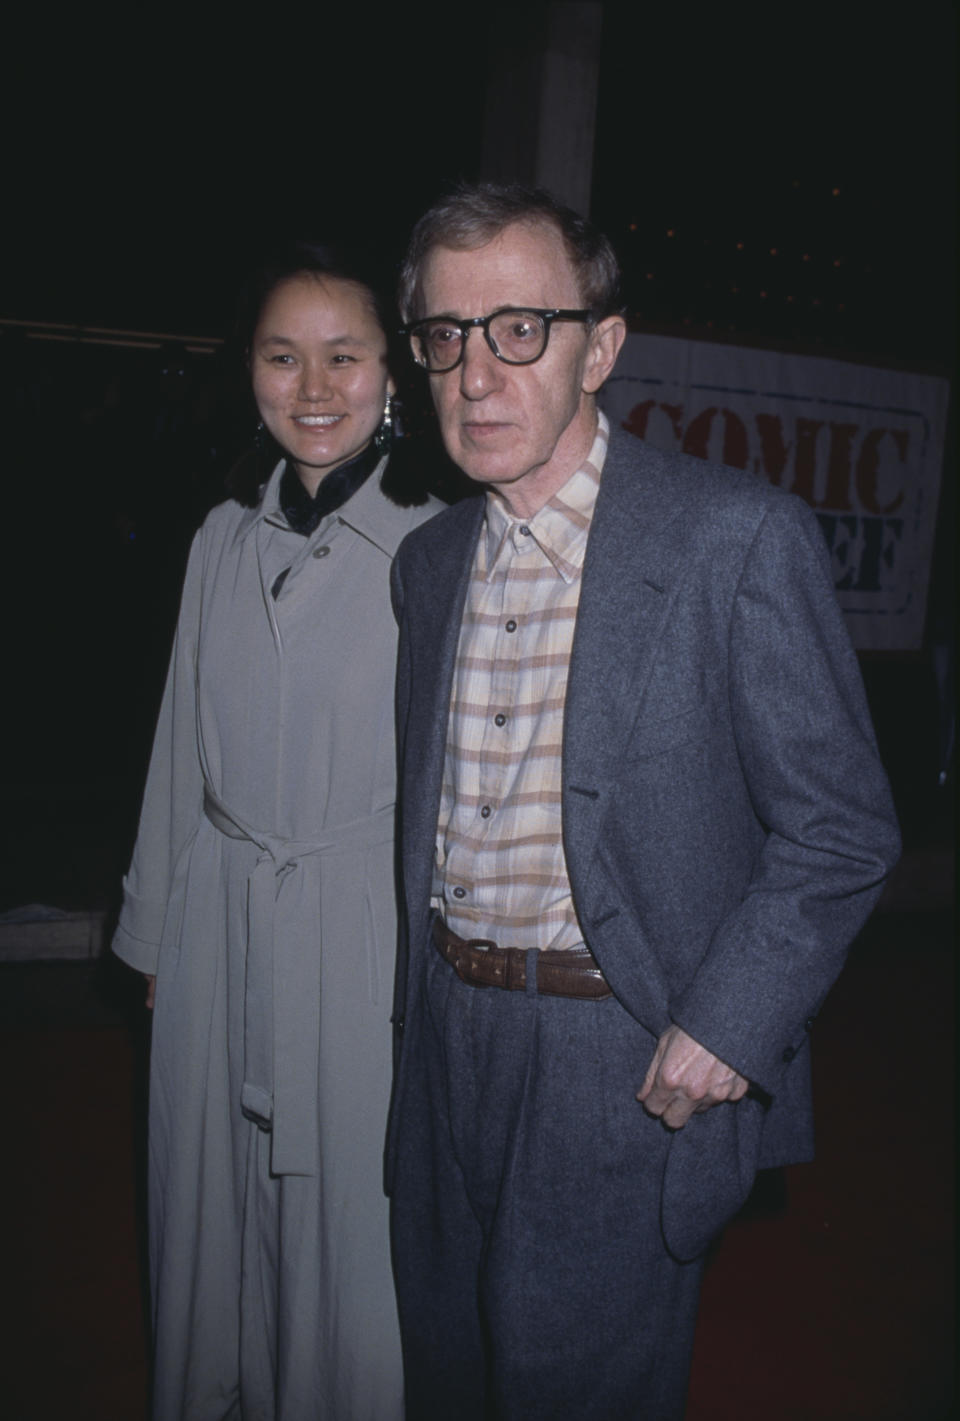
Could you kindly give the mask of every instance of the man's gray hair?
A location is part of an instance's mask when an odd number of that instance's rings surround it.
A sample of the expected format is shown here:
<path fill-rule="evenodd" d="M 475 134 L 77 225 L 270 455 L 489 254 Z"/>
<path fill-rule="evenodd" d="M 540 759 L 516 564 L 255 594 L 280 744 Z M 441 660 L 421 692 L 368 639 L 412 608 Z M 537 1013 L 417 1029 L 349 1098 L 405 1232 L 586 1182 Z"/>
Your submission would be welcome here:
<path fill-rule="evenodd" d="M 421 275 L 428 255 L 437 246 L 469 251 L 488 243 L 514 223 L 551 225 L 560 233 L 576 275 L 582 306 L 589 309 L 595 322 L 620 311 L 620 269 L 610 241 L 592 225 L 545 190 L 517 184 L 481 183 L 463 184 L 433 205 L 415 225 L 401 270 L 397 301 L 405 323 L 427 314 L 422 308 Z"/>

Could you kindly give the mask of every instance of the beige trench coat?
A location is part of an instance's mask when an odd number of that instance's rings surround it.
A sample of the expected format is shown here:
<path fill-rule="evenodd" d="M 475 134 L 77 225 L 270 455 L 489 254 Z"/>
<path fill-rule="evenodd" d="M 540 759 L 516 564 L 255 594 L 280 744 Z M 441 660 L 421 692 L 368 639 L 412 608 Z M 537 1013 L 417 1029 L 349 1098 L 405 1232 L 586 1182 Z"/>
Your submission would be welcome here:
<path fill-rule="evenodd" d="M 389 602 L 389 565 L 401 538 L 440 506 L 400 509 L 380 492 L 381 468 L 307 539 L 291 531 L 277 503 L 281 463 L 255 511 L 227 502 L 208 515 L 191 551 L 178 629 L 114 951 L 134 968 L 157 975 L 151 1067 L 149 1173 L 150 1258 L 156 1346 L 155 1421 L 239 1417 L 269 1421 L 387 1421 L 402 1414 L 400 1361 L 382 1185 L 382 1149 L 390 1080 L 390 1016 L 395 928 L 393 856 L 395 628 Z M 291 568 L 276 600 L 271 586 L 284 568 Z"/>

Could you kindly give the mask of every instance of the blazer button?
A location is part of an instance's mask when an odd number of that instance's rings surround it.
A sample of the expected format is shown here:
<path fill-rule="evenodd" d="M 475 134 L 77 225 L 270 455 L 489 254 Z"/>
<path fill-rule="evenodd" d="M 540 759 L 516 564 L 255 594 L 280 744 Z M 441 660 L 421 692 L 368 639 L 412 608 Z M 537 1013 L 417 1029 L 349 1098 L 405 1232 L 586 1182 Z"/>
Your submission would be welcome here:
<path fill-rule="evenodd" d="M 782 1053 L 782 1058 L 783 1062 L 789 1064 L 796 1057 L 796 1049 L 791 1046 L 787 1046 Z"/>
<path fill-rule="evenodd" d="M 326 545 L 322 545 L 314 550 L 313 555 L 314 559 L 320 559 L 326 557 L 330 552 L 330 548 Z"/>
<path fill-rule="evenodd" d="M 812 1016 L 805 1021 L 804 1026 L 805 1031 L 810 1032 L 814 1026 L 815 1018 Z"/>

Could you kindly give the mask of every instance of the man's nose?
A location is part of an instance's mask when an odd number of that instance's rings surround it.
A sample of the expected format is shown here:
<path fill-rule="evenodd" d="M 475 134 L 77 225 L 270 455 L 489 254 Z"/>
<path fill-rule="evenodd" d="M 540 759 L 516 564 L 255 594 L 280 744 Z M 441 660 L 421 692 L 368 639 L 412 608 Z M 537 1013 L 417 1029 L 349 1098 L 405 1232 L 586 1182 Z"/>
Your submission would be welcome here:
<path fill-rule="evenodd" d="M 460 372 L 460 389 L 465 398 L 476 400 L 481 399 L 493 391 L 501 387 L 503 379 L 503 367 L 490 348 L 480 328 L 471 328 L 466 333 Z"/>

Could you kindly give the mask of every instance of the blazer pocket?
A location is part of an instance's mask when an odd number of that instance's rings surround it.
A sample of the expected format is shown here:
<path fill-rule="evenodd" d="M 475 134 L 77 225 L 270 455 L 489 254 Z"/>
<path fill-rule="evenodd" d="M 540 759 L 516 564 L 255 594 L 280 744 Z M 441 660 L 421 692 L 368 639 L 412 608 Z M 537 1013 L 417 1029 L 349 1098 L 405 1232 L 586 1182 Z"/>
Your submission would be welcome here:
<path fill-rule="evenodd" d="M 709 705 L 699 704 L 669 717 L 654 719 L 643 719 L 635 725 L 626 748 L 626 759 L 634 764 L 651 759 L 687 745 L 707 738 L 714 732 L 715 718 Z"/>

